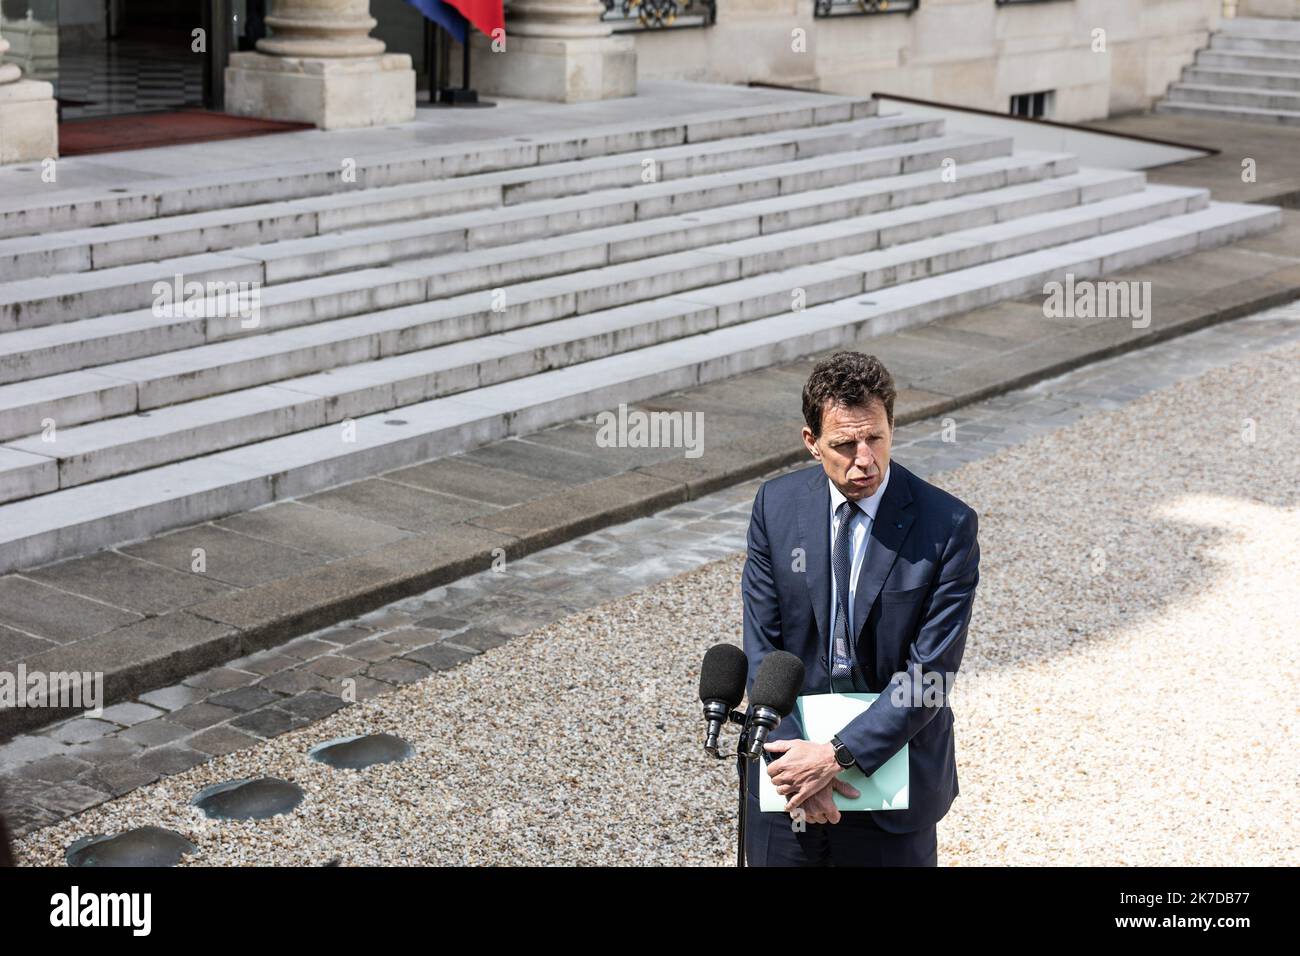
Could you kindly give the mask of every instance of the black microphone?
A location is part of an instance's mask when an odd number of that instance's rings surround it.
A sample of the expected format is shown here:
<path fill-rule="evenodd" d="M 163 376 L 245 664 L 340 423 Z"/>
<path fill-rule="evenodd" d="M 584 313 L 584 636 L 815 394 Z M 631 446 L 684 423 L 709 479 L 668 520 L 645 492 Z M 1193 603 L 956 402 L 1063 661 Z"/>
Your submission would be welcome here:
<path fill-rule="evenodd" d="M 719 736 L 732 710 L 739 705 L 744 695 L 748 666 L 747 658 L 743 651 L 734 645 L 723 643 L 712 646 L 705 654 L 700 676 L 699 697 L 704 706 L 704 718 L 708 723 L 705 748 L 710 755 L 717 757 Z"/>
<path fill-rule="evenodd" d="M 793 709 L 804 684 L 805 670 L 803 663 L 796 655 L 780 650 L 767 654 L 759 666 L 750 696 L 751 705 L 747 725 L 751 729 L 746 756 L 752 761 L 764 753 L 763 746 L 768 736 Z"/>

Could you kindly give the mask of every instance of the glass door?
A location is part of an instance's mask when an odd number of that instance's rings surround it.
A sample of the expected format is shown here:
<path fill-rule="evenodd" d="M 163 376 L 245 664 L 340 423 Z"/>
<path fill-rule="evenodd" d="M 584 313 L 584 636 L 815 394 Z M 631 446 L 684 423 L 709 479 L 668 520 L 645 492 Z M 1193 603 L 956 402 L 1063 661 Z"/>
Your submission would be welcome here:
<path fill-rule="evenodd" d="M 260 18 L 261 0 L 0 0 L 0 30 L 12 45 L 6 59 L 20 66 L 27 77 L 53 82 L 61 121 L 205 108 L 222 109 L 222 76 L 227 56 L 237 39 L 236 29 L 245 30 L 252 12 Z"/>

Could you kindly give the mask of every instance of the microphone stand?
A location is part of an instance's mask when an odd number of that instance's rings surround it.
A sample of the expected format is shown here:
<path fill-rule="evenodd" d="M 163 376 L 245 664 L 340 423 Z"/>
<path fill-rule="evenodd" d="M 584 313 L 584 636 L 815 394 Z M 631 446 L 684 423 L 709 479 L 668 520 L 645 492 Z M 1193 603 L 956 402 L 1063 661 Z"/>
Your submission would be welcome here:
<path fill-rule="evenodd" d="M 738 818 L 737 863 L 737 868 L 744 868 L 746 864 L 745 855 L 745 845 L 747 802 L 747 783 L 749 760 L 747 756 L 749 727 L 745 726 L 739 738 L 737 754 L 737 761 L 739 773 Z"/>
<path fill-rule="evenodd" d="M 747 785 L 749 760 L 747 756 L 749 731 L 747 715 L 733 710 L 728 715 L 728 721 L 741 726 L 742 730 L 738 739 L 736 756 L 739 781 L 738 802 L 737 868 L 745 868 L 745 842 L 747 801 L 748 789 Z M 713 754 L 719 759 L 726 759 L 724 754 Z"/>

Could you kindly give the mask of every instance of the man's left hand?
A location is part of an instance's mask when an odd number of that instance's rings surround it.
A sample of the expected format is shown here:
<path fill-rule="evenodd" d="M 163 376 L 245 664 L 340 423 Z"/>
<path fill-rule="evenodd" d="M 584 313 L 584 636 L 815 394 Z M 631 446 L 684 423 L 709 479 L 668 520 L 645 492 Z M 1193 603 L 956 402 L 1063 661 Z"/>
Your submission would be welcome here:
<path fill-rule="evenodd" d="M 830 781 L 846 768 L 841 767 L 835 757 L 835 748 L 831 743 L 818 744 L 800 740 L 778 740 L 765 743 L 765 750 L 783 755 L 765 767 L 778 793 L 787 797 L 785 812 L 790 812 L 812 796 L 829 785 Z"/>

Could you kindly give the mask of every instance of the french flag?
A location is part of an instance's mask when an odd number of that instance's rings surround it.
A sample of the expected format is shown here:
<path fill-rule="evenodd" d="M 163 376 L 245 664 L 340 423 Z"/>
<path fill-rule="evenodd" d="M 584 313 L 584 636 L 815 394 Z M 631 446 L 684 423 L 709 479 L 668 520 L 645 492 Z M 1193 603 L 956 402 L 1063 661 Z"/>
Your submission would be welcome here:
<path fill-rule="evenodd" d="M 485 35 L 492 36 L 494 30 L 504 29 L 504 0 L 406 0 L 428 19 L 438 24 L 460 45 L 466 43 L 467 21 Z"/>

